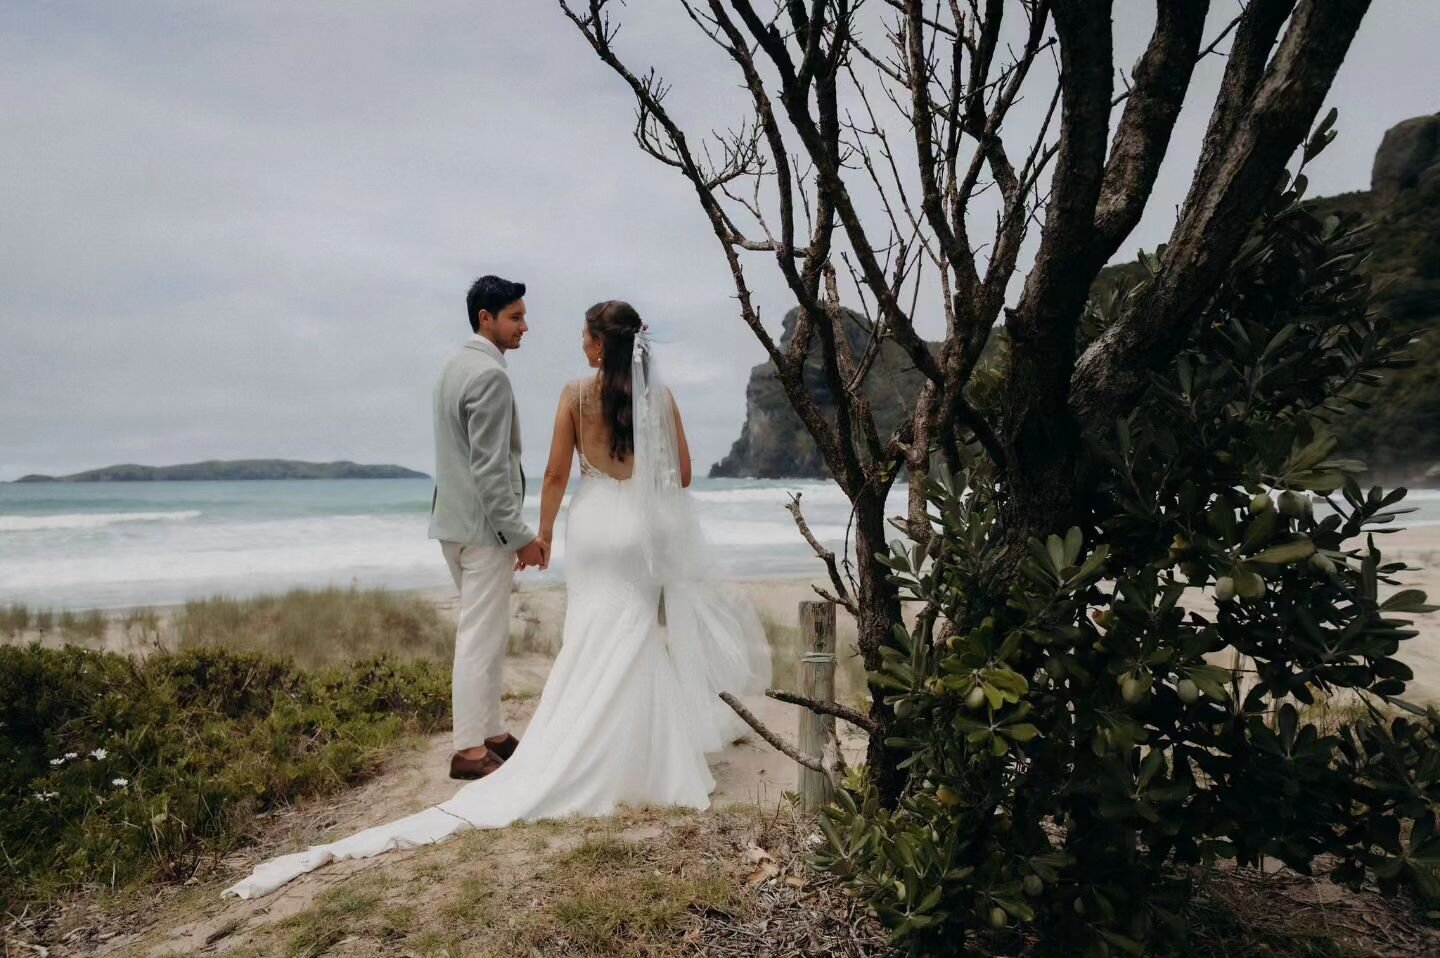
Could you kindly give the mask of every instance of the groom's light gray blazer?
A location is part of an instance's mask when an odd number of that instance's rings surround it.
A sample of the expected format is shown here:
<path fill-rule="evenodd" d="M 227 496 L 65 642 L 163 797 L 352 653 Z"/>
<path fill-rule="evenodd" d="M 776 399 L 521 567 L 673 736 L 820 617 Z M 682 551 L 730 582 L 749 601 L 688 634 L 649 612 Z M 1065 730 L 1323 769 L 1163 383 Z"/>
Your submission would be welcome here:
<path fill-rule="evenodd" d="M 503 354 L 489 341 L 477 336 L 446 363 L 434 391 L 436 469 L 429 538 L 466 544 L 481 544 L 516 550 L 536 538 L 521 517 L 526 482 L 520 462 L 521 438 L 517 412 Z"/>

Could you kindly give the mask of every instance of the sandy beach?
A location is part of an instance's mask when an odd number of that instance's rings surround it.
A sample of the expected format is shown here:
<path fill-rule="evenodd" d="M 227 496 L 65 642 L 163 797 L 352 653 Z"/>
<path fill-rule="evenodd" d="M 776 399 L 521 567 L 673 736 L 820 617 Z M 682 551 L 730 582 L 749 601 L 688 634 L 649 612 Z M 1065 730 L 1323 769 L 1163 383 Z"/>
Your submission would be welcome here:
<path fill-rule="evenodd" d="M 754 604 L 776 651 L 775 685 L 784 687 L 793 681 L 798 648 L 798 603 L 818 599 L 811 585 L 827 585 L 823 577 L 737 581 L 730 583 Z M 533 663 L 547 661 L 558 651 L 565 614 L 565 591 L 562 584 L 531 585 L 521 575 L 511 601 L 511 653 L 528 660 L 527 672 L 537 671 Z M 1428 526 L 1385 534 L 1377 540 L 1388 561 L 1403 561 L 1411 567 L 1400 578 L 1400 586 L 1425 590 L 1433 600 L 1440 600 L 1440 527 Z M 1419 636 L 1403 644 L 1400 656 L 1416 673 L 1407 697 L 1416 702 L 1440 702 L 1440 613 L 1432 613 L 1415 619 Z M 88 646 L 139 655 L 167 642 L 167 624 L 179 607 L 157 607 L 158 631 L 126 626 L 133 610 L 110 610 L 103 638 L 83 642 Z M 838 638 L 841 657 L 839 695 L 863 698 L 863 671 L 856 656 L 854 623 L 842 608 L 838 616 Z M 434 604 L 444 617 L 453 619 L 457 598 L 452 588 L 432 588 L 413 591 Z M 57 629 L 43 634 L 33 631 L 0 636 L 0 642 L 40 642 L 52 646 L 68 641 Z M 1185 605 L 1202 610 L 1213 602 L 1208 595 L 1187 595 Z"/>

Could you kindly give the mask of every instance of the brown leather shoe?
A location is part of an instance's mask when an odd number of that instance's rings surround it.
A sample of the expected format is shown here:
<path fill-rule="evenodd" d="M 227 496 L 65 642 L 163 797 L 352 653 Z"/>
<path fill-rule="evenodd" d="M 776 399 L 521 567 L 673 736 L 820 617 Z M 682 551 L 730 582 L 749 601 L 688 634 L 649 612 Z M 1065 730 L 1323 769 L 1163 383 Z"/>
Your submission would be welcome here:
<path fill-rule="evenodd" d="M 519 744 L 519 740 L 507 732 L 503 739 L 497 743 L 487 739 L 485 744 L 490 751 L 498 755 L 502 761 L 507 761 L 511 758 Z"/>
<path fill-rule="evenodd" d="M 451 779 L 472 780 L 483 778 L 503 766 L 503 759 L 494 751 L 487 748 L 484 754 L 479 759 L 470 759 L 457 752 L 452 755 L 450 766 L 450 775 Z"/>

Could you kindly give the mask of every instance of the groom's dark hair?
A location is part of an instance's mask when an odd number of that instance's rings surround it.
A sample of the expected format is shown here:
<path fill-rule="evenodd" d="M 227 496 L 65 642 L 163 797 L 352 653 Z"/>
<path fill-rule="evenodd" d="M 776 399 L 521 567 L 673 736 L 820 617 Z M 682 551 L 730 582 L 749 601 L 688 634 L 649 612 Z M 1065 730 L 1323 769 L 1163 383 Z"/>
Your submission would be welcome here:
<path fill-rule="evenodd" d="M 485 275 L 476 280 L 472 285 L 467 295 L 467 308 L 469 321 L 472 332 L 478 332 L 479 324 L 478 314 L 483 309 L 495 316 L 506 307 L 522 298 L 526 292 L 525 284 L 510 281 L 494 275 Z"/>

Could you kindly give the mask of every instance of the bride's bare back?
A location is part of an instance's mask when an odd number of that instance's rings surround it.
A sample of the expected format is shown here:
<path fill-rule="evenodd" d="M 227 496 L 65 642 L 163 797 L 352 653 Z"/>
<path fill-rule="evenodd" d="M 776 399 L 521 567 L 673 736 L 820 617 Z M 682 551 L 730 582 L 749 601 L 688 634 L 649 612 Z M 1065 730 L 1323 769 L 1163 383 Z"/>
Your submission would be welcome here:
<path fill-rule="evenodd" d="M 598 378 L 590 377 L 570 382 L 564 387 L 557 412 L 542 492 L 540 536 L 548 542 L 552 539 L 553 527 L 575 458 L 578 454 L 583 475 L 598 475 L 621 481 L 627 480 L 633 475 L 634 457 L 632 452 L 621 459 L 614 456 L 611 443 L 612 430 L 604 415 L 601 400 L 601 384 Z M 686 437 L 678 406 L 670 393 L 671 410 L 674 416 L 681 485 L 689 487 L 692 466 Z"/>
<path fill-rule="evenodd" d="M 604 416 L 601 399 L 601 384 L 597 378 L 572 381 L 564 389 L 570 408 L 575 436 L 575 448 L 580 461 L 582 474 L 592 471 L 623 481 L 633 476 L 634 458 L 633 453 L 620 460 L 614 456 L 612 447 L 613 431 Z"/>

